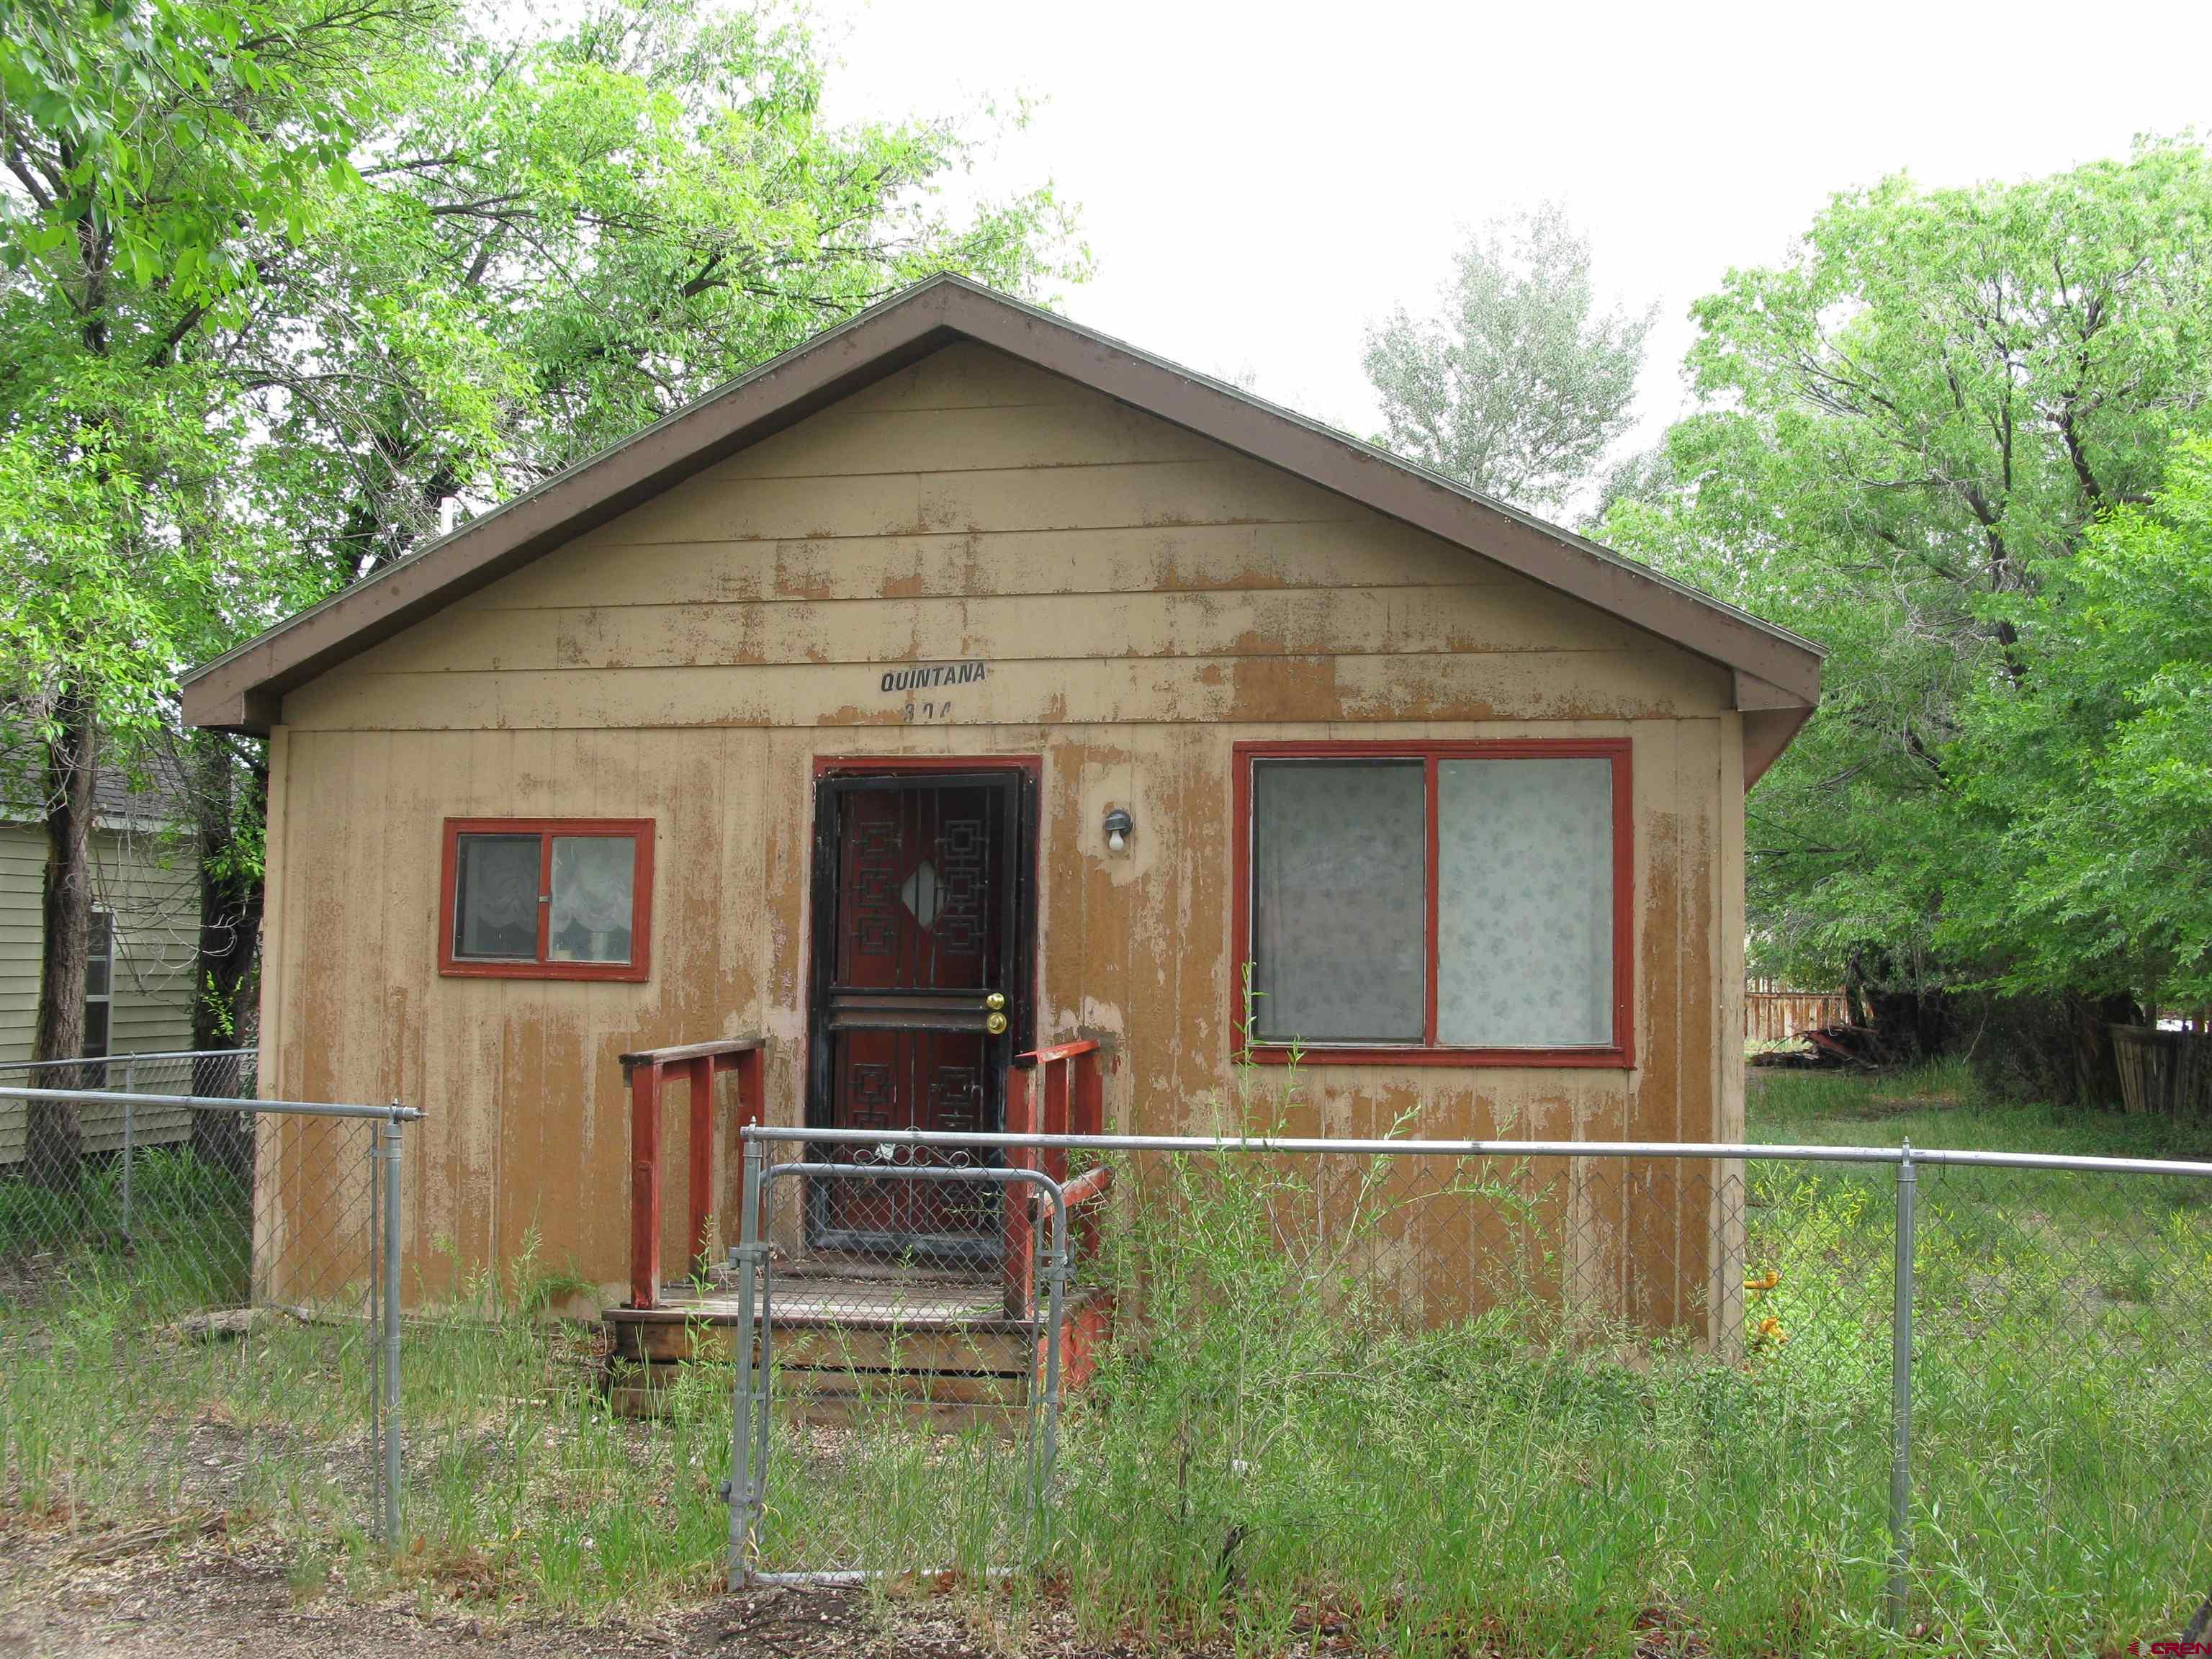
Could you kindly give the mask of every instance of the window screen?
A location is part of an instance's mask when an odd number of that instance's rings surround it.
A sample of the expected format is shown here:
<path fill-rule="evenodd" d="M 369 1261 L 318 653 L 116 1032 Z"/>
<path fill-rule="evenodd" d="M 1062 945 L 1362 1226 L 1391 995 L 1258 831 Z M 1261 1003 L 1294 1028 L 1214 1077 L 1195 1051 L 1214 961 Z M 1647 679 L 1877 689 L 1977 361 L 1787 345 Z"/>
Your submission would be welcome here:
<path fill-rule="evenodd" d="M 538 893 L 541 839 L 536 835 L 465 834 L 457 838 L 453 953 L 459 958 L 531 961 L 537 957 Z"/>
<path fill-rule="evenodd" d="M 1420 1042 L 1425 1025 L 1424 948 L 1425 803 L 1423 763 L 1415 760 L 1258 762 L 1253 774 L 1253 1021 L 1255 1036 L 1268 1042 Z"/>

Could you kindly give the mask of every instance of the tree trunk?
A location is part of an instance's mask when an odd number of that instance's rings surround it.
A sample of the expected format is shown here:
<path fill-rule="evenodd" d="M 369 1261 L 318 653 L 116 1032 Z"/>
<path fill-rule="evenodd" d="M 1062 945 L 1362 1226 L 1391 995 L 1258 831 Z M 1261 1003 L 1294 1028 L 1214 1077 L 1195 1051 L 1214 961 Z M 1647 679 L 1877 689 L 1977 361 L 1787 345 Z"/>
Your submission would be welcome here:
<path fill-rule="evenodd" d="M 1868 1015 L 1876 1035 L 1876 1051 L 1885 1064 L 1917 1063 L 1942 1054 L 1951 1024 L 1951 993 L 1929 990 L 1874 990 L 1867 994 Z"/>
<path fill-rule="evenodd" d="M 256 991 L 264 887 L 258 867 L 248 868 L 234 854 L 240 812 L 239 763 L 221 734 L 201 734 L 192 770 L 200 910 L 192 1047 L 202 1051 L 237 1048 L 244 1042 L 244 1016 Z M 192 1149 L 203 1160 L 240 1172 L 251 1168 L 252 1121 L 242 1115 L 204 1111 L 194 1115 Z M 204 1097 L 242 1093 L 239 1061 L 228 1058 L 196 1060 L 191 1092 Z M 265 787 L 265 773 L 257 768 L 254 780 Z"/>
<path fill-rule="evenodd" d="M 2073 1065 L 2075 1103 L 2082 1106 L 2111 1109 L 2122 1102 L 2122 1090 L 2111 1025 L 2140 1024 L 2143 1015 L 2132 996 L 2124 994 L 2094 998 L 2070 993 L 2064 1000 L 2073 1027 Z"/>
<path fill-rule="evenodd" d="M 83 1053 L 85 986 L 93 892 L 92 833 L 95 809 L 96 732 L 92 702 L 80 689 L 70 685 L 58 695 L 52 712 L 55 727 L 46 745 L 45 824 L 48 843 L 43 898 L 40 986 L 33 1058 L 44 1060 L 74 1058 Z M 45 1186 L 73 1186 L 79 1176 L 83 1136 L 74 1102 L 32 1102 L 27 1113 L 26 1159 L 29 1178 Z M 55 1067 L 39 1073 L 41 1085 L 66 1089 L 81 1085 L 78 1067 Z"/>

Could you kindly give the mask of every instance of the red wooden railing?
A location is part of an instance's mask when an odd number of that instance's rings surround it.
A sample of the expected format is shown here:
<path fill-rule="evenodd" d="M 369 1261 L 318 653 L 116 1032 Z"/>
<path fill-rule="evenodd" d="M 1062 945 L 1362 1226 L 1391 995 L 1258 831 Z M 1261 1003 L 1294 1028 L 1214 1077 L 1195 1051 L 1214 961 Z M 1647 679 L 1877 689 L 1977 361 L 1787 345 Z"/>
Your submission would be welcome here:
<path fill-rule="evenodd" d="M 1008 1078 L 1005 1129 L 1010 1133 L 1097 1134 L 1103 1132 L 1103 1078 L 1102 1049 L 1097 1041 L 1085 1039 L 1042 1048 L 1021 1056 Z M 1006 1317 L 1025 1317 L 1035 1303 L 1035 1229 L 1040 1223 L 1036 1188 L 1015 1182 L 1006 1188 L 1003 1266 Z M 1066 1148 L 1013 1146 L 1006 1149 L 1007 1167 L 1037 1170 L 1066 1185 L 1071 1237 L 1080 1251 L 1096 1243 L 1096 1207 L 1110 1185 L 1110 1170 L 1102 1165 L 1066 1183 Z"/>
<path fill-rule="evenodd" d="M 630 1308 L 651 1309 L 660 1305 L 663 1170 L 661 1097 L 665 1078 L 679 1073 L 689 1080 L 688 1189 L 690 1242 L 684 1259 L 688 1271 L 706 1252 L 708 1220 L 714 1208 L 714 1078 L 729 1071 L 738 1073 L 737 1126 L 757 1125 L 764 1120 L 764 1038 L 737 1037 L 620 1054 L 619 1058 L 631 1097 L 632 1130 Z"/>

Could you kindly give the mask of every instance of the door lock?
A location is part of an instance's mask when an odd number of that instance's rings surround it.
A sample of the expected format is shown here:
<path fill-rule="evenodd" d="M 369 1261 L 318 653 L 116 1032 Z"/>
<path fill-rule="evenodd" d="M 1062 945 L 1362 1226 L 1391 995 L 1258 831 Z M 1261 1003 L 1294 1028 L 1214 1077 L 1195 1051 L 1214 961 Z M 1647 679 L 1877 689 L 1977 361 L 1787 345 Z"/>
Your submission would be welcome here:
<path fill-rule="evenodd" d="M 1003 992 L 991 991 L 986 994 L 983 1000 L 985 1006 L 988 1010 L 995 1012 L 1004 1010 L 1006 1006 L 1006 999 Z"/>
<path fill-rule="evenodd" d="M 1005 1012 L 994 1011 L 988 1014 L 985 1024 L 985 1029 L 989 1035 L 997 1036 L 1004 1034 L 1008 1027 L 1008 1019 Z"/>

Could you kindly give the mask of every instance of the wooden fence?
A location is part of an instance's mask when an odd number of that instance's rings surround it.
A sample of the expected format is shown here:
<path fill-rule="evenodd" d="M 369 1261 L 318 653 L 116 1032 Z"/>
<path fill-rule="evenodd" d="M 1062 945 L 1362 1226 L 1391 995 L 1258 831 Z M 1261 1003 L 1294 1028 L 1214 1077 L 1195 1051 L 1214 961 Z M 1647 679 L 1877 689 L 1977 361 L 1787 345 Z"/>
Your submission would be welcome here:
<path fill-rule="evenodd" d="M 1843 1023 L 1848 1018 L 1846 1000 L 1840 992 L 1819 992 L 1783 988 L 1771 981 L 1753 980 L 1747 983 L 1745 1002 L 1745 1037 L 1747 1042 L 1783 1042 L 1808 1029 Z"/>

